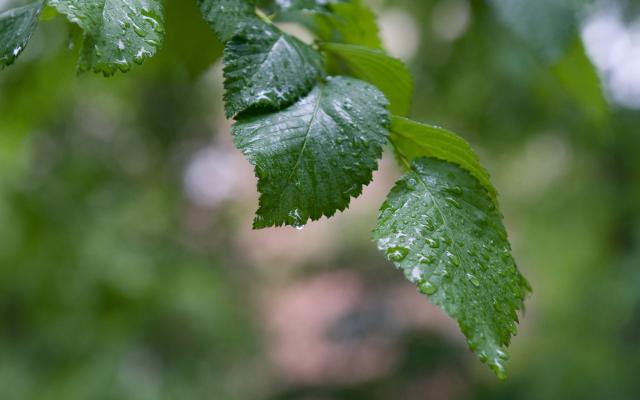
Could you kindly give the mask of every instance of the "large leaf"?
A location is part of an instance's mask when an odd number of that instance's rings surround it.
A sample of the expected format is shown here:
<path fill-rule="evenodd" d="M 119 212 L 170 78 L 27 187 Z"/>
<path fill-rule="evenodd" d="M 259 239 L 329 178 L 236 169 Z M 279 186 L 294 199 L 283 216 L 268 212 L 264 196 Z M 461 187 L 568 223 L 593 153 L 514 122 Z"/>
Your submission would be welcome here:
<path fill-rule="evenodd" d="M 38 1 L 32 4 L 17 8 L 11 9 L 0 14 L 0 70 L 13 63 L 27 45 L 37 25 L 39 15 L 44 5 L 44 1 Z"/>
<path fill-rule="evenodd" d="M 266 24 L 248 26 L 239 32 L 226 45 L 224 54 L 225 108 L 229 117 L 251 108 L 280 108 L 290 104 L 308 93 L 323 74 L 323 62 L 319 53 L 307 44 Z"/>
<path fill-rule="evenodd" d="M 154 55 L 162 43 L 164 34 L 164 24 L 161 0 L 49 0 L 49 4 L 53 6 L 61 13 L 66 15 L 69 20 L 77 24 L 84 32 L 84 41 L 78 66 L 81 71 L 91 70 L 109 77 L 119 70 L 126 73 L 134 63 L 140 64 L 146 59 Z"/>
<path fill-rule="evenodd" d="M 409 160 L 424 157 L 432 157 L 457 164 L 472 174 L 485 188 L 490 194 L 492 199 L 496 199 L 497 193 L 486 170 L 481 164 L 479 158 L 469 144 L 461 137 L 443 128 L 412 121 L 403 117 L 393 116 L 391 127 L 391 140 L 397 152 L 403 157 Z"/>
<path fill-rule="evenodd" d="M 309 219 L 316 220 L 324 216 L 328 217 L 347 207 L 351 198 L 360 195 L 363 185 L 369 184 L 382 152 L 382 145 L 386 142 L 389 117 L 384 96 L 372 85 L 352 78 L 334 77 L 316 87 L 311 93 L 285 110 L 276 113 L 240 118 L 233 129 L 236 144 L 255 166 L 256 175 L 259 179 L 260 205 L 254 224 L 255 228 L 284 225 L 303 226 Z"/>
<path fill-rule="evenodd" d="M 471 348 L 501 378 L 505 377 L 506 348 L 516 331 L 517 313 L 523 306 L 523 301 L 529 290 L 528 284 L 515 265 L 500 214 L 484 188 L 474 177 L 454 164 L 434 159 L 421 158 L 413 162 L 411 170 L 397 182 L 381 209 L 374 236 L 379 248 L 419 289 L 457 321 Z"/>
<path fill-rule="evenodd" d="M 387 55 L 383 51 L 362 46 L 334 43 L 322 43 L 321 48 L 345 63 L 350 75 L 373 84 L 385 94 L 390 104 L 389 109 L 393 114 L 406 115 L 409 111 L 413 90 L 413 80 L 410 72 L 403 62 Z"/>
<path fill-rule="evenodd" d="M 261 23 L 255 12 L 254 0 L 198 0 L 198 2 L 204 18 L 217 35 L 221 41 L 226 42 L 243 26 L 248 23 Z"/>

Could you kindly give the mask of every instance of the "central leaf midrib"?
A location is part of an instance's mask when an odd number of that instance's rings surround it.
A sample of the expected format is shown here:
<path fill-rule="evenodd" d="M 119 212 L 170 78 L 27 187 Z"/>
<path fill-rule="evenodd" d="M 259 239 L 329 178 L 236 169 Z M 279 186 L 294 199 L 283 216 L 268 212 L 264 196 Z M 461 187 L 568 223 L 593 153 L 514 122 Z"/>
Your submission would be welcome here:
<path fill-rule="evenodd" d="M 453 232 L 449 226 L 446 216 L 443 212 L 441 207 L 435 196 L 430 193 L 429 187 L 424 181 L 421 176 L 418 172 L 414 170 L 414 174 L 418 177 L 419 182 L 425 187 L 426 191 L 431 198 L 433 202 L 434 206 L 441 215 L 443 220 L 444 229 L 447 231 L 450 236 L 452 241 L 454 237 Z M 458 252 L 456 246 L 451 246 L 453 252 L 458 256 L 461 261 L 462 266 L 462 260 L 467 260 L 466 256 L 465 256 Z M 483 325 L 483 329 L 485 332 L 485 337 L 487 337 L 486 333 L 489 333 L 492 338 L 495 333 L 486 326 L 488 325 Z M 497 345 L 496 347 L 502 347 Z M 490 347 L 488 350 L 492 350 Z"/>
<path fill-rule="evenodd" d="M 299 154 L 295 164 L 292 170 L 287 179 L 287 188 L 290 184 L 291 178 L 296 171 L 300 164 L 311 134 L 311 128 L 318 114 L 320 107 L 323 91 L 320 87 L 316 99 L 316 101 L 312 115 L 310 119 L 307 127 L 305 131 L 304 140 Z M 281 192 L 284 193 L 284 190 Z"/>

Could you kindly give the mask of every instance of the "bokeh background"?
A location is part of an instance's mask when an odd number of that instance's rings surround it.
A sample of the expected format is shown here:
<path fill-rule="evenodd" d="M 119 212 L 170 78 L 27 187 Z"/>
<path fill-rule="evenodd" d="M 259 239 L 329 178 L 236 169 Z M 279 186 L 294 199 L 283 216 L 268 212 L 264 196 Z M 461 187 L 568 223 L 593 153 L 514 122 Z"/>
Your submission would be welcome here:
<path fill-rule="evenodd" d="M 402 399 L 640 399 L 640 21 L 637 1 L 378 0 L 370 2 L 378 14 L 387 48 L 409 64 L 417 83 L 412 117 L 448 127 L 471 141 L 494 177 L 519 266 L 535 288 L 511 348 L 510 379 L 501 383 L 469 352 L 455 324 L 418 294 L 368 240 L 377 209 L 399 173 L 391 158 L 385 158 L 373 184 L 344 214 L 297 229 L 250 230 L 257 197 L 252 169 L 232 145 L 222 109 L 221 46 L 201 20 L 194 1 L 167 1 L 167 42 L 160 53 L 142 66 L 112 78 L 76 73 L 78 31 L 59 17 L 43 22 L 20 61 L 0 73 L 0 399 L 257 399 L 261 400 Z M 11 0 L 0 0 L 0 11 L 9 8 Z"/>

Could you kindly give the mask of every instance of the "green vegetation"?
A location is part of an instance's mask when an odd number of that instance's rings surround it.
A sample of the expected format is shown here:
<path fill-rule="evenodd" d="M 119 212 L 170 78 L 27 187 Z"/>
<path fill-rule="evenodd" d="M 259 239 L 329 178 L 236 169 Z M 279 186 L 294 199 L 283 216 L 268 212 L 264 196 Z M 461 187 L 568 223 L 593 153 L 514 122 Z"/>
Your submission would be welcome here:
<path fill-rule="evenodd" d="M 375 14 L 362 1 L 193 1 L 187 5 L 156 1 L 76 1 L 0 2 L 0 66 L 0 101 L 0 383 L 9 398 L 310 398 L 416 398 L 442 390 L 448 398 L 634 398 L 638 363 L 637 282 L 638 240 L 636 134 L 640 119 L 636 110 L 616 104 L 616 94 L 605 94 L 606 75 L 592 66 L 594 54 L 578 24 L 599 11 L 588 2 L 454 1 L 375 1 Z M 402 274 L 457 322 L 471 349 L 503 379 L 508 358 L 510 379 L 499 385 L 470 361 L 457 335 L 432 313 L 427 324 L 413 315 L 432 310 L 426 301 L 401 303 Z M 325 343 L 287 352 L 301 339 L 282 340 L 283 332 L 318 326 L 321 322 L 296 322 L 282 306 L 297 300 L 314 305 L 305 314 L 328 319 L 325 308 L 349 303 L 320 336 Z M 514 258 L 534 287 L 521 335 L 513 341 L 519 312 L 531 287 L 515 266 Z M 371 211 L 384 201 L 373 236 L 379 248 L 404 274 L 387 267 L 368 237 L 376 218 Z M 251 231 L 249 214 L 259 197 L 254 228 L 288 225 L 305 230 L 269 229 L 265 235 Z M 259 194 L 251 191 L 252 181 L 231 142 L 253 165 Z M 339 359 L 320 363 L 329 353 L 353 359 L 352 368 L 342 369 Z M 314 299 L 314 282 L 335 282 Z M 301 298 L 277 301 L 300 285 Z M 395 45 L 405 45 L 404 61 L 394 57 Z M 415 38 L 405 32 L 417 21 Z M 346 289 L 355 279 L 364 289 Z M 378 361 L 360 362 L 357 353 Z M 224 115 L 236 121 L 230 130 Z"/>

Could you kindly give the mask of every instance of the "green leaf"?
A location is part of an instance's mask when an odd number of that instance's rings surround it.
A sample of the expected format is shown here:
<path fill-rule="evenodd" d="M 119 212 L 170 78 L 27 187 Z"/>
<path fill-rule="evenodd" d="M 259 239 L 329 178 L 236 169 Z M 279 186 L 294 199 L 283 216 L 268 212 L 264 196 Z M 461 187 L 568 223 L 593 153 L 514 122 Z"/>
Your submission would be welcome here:
<path fill-rule="evenodd" d="M 330 4 L 330 13 L 317 13 L 312 28 L 320 39 L 327 42 L 333 42 L 358 45 L 378 49 L 382 49 L 382 44 L 379 35 L 376 17 L 370 9 L 359 0 L 352 0 L 346 3 L 340 3 Z"/>
<path fill-rule="evenodd" d="M 78 66 L 81 71 L 92 71 L 109 76 L 114 74 L 118 71 L 127 72 L 134 63 L 140 64 L 155 54 L 163 41 L 164 33 L 164 24 L 161 0 L 49 0 L 49 3 L 72 22 L 77 24 L 84 32 L 84 41 Z"/>
<path fill-rule="evenodd" d="M 441 160 L 423 158 L 413 161 L 410 171 L 397 182 L 381 209 L 374 235 L 378 247 L 419 289 L 457 321 L 471 348 L 503 380 L 506 376 L 505 364 L 507 359 L 506 348 L 516 331 L 517 311 L 523 309 L 523 301 L 530 289 L 528 284 L 515 265 L 501 216 L 483 186 L 467 172 L 455 165 Z"/>
<path fill-rule="evenodd" d="M 386 142 L 389 117 L 384 96 L 372 85 L 352 78 L 340 77 L 329 77 L 326 83 L 319 84 L 310 94 L 288 108 L 277 113 L 243 117 L 238 120 L 233 129 L 236 146 L 246 155 L 255 168 L 260 194 L 260 205 L 254 224 L 255 228 L 284 225 L 303 226 L 309 219 L 316 220 L 324 216 L 329 217 L 346 208 L 351 198 L 361 194 L 363 185 L 369 184 L 382 152 L 382 147 Z"/>
<path fill-rule="evenodd" d="M 329 11 L 330 3 L 338 3 L 338 0 L 259 0 L 258 5 L 271 13 L 280 12 L 309 11 Z"/>
<path fill-rule="evenodd" d="M 221 41 L 225 42 L 231 39 L 238 30 L 246 24 L 255 23 L 263 23 L 256 15 L 254 1 L 250 0 L 198 0 L 199 5 L 205 20 L 216 34 Z"/>
<path fill-rule="evenodd" d="M 559 84 L 573 101 L 580 106 L 585 114 L 596 124 L 601 125 L 605 122 L 608 116 L 609 110 L 608 104 L 604 94 L 601 81 L 596 70 L 591 61 L 586 53 L 581 40 L 577 38 L 572 46 L 562 59 L 552 67 L 552 71 L 557 79 Z"/>
<path fill-rule="evenodd" d="M 401 117 L 393 116 L 391 127 L 391 141 L 399 155 L 409 160 L 425 157 L 432 157 L 457 164 L 472 174 L 485 188 L 496 202 L 497 193 L 486 170 L 481 164 L 479 158 L 469 144 L 461 137 L 445 129 L 417 122 Z"/>
<path fill-rule="evenodd" d="M 305 43 L 266 24 L 248 26 L 237 34 L 227 44 L 224 51 L 225 107 L 228 118 L 247 109 L 263 108 L 276 109 L 290 104 L 308 93 L 323 75 L 323 60 L 317 51 Z"/>
<path fill-rule="evenodd" d="M 578 30 L 577 12 L 589 2 L 585 0 L 557 1 L 556 0 L 490 0 L 489 2 L 505 25 L 547 60 L 556 60 L 561 56 L 571 43 Z"/>
<path fill-rule="evenodd" d="M 22 7 L 11 9 L 0 14 L 0 70 L 12 64 L 24 49 L 27 45 L 37 25 L 40 13 L 44 5 L 44 1 L 39 1 Z"/>
<path fill-rule="evenodd" d="M 408 115 L 413 91 L 413 80 L 410 72 L 403 62 L 388 55 L 382 51 L 361 46 L 335 43 L 323 43 L 320 48 L 330 53 L 345 63 L 350 75 L 357 78 L 368 82 L 379 88 L 385 95 L 390 103 L 389 109 L 393 114 L 402 115 Z"/>

